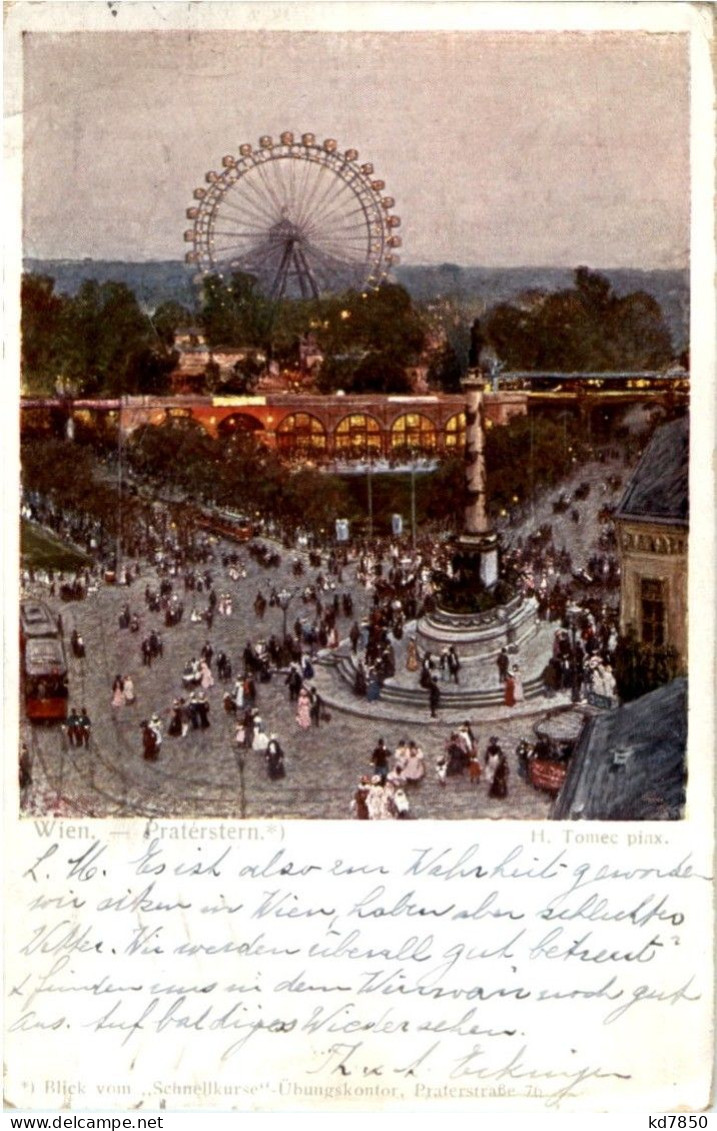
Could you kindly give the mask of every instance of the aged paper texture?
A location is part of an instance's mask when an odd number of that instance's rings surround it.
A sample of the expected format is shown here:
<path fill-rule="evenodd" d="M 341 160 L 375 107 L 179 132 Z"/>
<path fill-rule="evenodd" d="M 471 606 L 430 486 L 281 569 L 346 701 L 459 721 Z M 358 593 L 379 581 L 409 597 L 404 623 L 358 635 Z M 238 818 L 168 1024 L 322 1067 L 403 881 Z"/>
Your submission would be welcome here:
<path fill-rule="evenodd" d="M 76 1113 L 400 1111 L 495 1113 L 706 1111 L 711 1103 L 713 1046 L 714 304 L 712 11 L 687 4 L 229 4 L 22 3 L 6 5 L 5 412 L 9 442 L 3 495 L 5 819 L 5 1110 Z M 256 496 L 231 531 L 237 553 L 209 534 L 219 614 L 205 559 L 184 583 L 162 564 L 182 524 L 166 491 L 147 500 L 137 436 L 193 426 L 196 444 L 235 443 L 231 429 L 266 432 L 292 483 L 331 457 L 335 474 L 360 472 L 369 514 L 362 550 L 345 567 L 366 618 L 369 661 L 381 573 L 370 560 L 386 481 L 404 459 L 403 515 L 393 514 L 394 578 L 411 569 L 426 513 L 415 483 L 466 440 L 468 492 L 461 547 L 494 593 L 499 554 L 486 512 L 482 440 L 509 419 L 508 402 L 551 425 L 573 498 L 557 496 L 536 540 L 603 537 L 565 572 L 572 598 L 555 613 L 552 556 L 514 601 L 436 616 L 430 581 L 411 643 L 429 671 L 419 694 L 401 621 L 393 643 L 400 675 L 345 688 L 329 637 L 318 650 L 305 631 L 310 546 L 261 521 L 272 465 L 256 463 Z M 152 392 L 158 346 L 127 352 L 148 318 L 158 342 L 193 272 L 213 273 L 226 238 L 229 268 L 259 280 L 275 310 L 291 298 L 307 309 L 339 289 L 346 303 L 301 330 L 300 376 L 310 369 L 330 319 L 336 319 L 333 366 L 352 358 L 340 324 L 357 320 L 382 272 L 411 289 L 439 344 L 451 286 L 472 375 L 444 412 L 431 369 L 424 385 L 365 386 L 361 395 L 314 385 L 290 414 L 275 387 L 282 365 L 253 350 L 260 382 L 216 341 L 203 361 L 212 396 Z M 37 601 L 52 610 L 68 653 L 71 717 L 48 718 L 47 674 L 32 675 L 30 640 Z M 626 640 L 637 618 L 652 683 L 616 703 L 611 630 L 591 652 L 606 605 L 589 617 L 591 585 L 615 603 L 614 640 Z M 520 481 L 495 518 L 515 559 L 514 522 L 535 520 L 545 484 L 534 471 L 534 425 L 513 453 Z M 539 362 L 567 332 L 577 302 L 599 309 L 590 364 Z M 234 682 L 240 660 L 255 676 L 269 747 L 249 749 Z M 264 617 L 248 537 L 261 531 L 288 576 Z M 95 553 L 102 570 L 31 565 L 31 532 Z M 307 644 L 294 705 L 288 652 L 270 662 L 244 638 L 288 629 Z M 378 736 L 403 749 L 404 731 L 427 754 L 424 780 L 391 779 Z M 81 504 L 56 501 L 88 474 L 87 514 L 104 491 L 123 513 L 105 518 L 115 556 L 103 556 L 104 526 L 86 527 Z M 524 322 L 562 301 L 530 366 L 514 361 Z M 313 546 L 323 569 L 342 543 L 341 510 Z M 595 480 L 578 482 L 584 427 L 592 461 L 624 459 Z M 523 611 L 543 602 L 544 655 L 528 638 Z M 187 508 L 210 496 L 218 463 L 182 497 Z M 118 431 L 114 449 L 85 442 L 100 417 Z M 306 478 L 305 522 L 332 491 Z M 346 616 L 335 641 L 344 669 L 353 662 Z M 450 710 L 489 656 L 490 680 Z M 188 355 L 204 347 L 173 326 L 169 342 Z M 226 187 L 256 174 L 256 185 L 234 205 Z M 126 541 L 134 513 L 153 554 Z M 631 360 L 603 352 L 614 325 Z M 452 683 L 448 641 L 467 643 Z M 465 713 L 475 734 L 471 757 L 460 753 Z M 457 556 L 443 582 L 459 581 L 469 567 Z M 445 679 L 430 676 L 433 632 Z M 217 670 L 218 647 L 228 650 L 234 675 Z M 642 418 L 663 424 L 642 446 Z M 373 275 L 358 276 L 364 238 Z M 479 267 L 494 289 L 471 292 Z M 244 391 L 222 384 L 225 362 Z M 324 697 L 310 716 L 310 685 Z"/>

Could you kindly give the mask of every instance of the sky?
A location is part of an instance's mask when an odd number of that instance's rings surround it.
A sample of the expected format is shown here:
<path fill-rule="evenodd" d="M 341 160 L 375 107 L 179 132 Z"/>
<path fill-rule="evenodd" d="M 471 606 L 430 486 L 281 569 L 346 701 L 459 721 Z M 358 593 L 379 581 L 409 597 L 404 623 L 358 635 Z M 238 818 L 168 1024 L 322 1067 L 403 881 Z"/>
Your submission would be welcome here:
<path fill-rule="evenodd" d="M 242 142 L 287 130 L 336 138 L 340 148 L 355 147 L 384 181 L 402 220 L 403 264 L 454 262 L 460 265 L 679 268 L 689 264 L 689 87 L 687 37 L 679 34 L 619 33 L 232 31 L 27 32 L 24 42 L 24 179 L 23 254 L 37 258 L 178 259 L 184 256 L 185 211 L 203 178 Z"/>

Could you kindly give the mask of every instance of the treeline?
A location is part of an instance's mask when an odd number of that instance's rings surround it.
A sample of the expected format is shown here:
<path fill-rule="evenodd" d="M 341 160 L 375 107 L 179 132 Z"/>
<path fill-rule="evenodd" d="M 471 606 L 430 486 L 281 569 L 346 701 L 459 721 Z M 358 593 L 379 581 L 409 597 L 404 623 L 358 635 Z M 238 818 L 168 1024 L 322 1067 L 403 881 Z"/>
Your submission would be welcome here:
<path fill-rule="evenodd" d="M 160 394 L 167 391 L 169 374 L 176 364 L 178 355 L 173 350 L 176 327 L 190 318 L 186 309 L 173 302 L 162 304 L 150 316 L 141 309 L 133 292 L 124 283 L 85 281 L 73 296 L 57 294 L 53 278 L 25 273 L 22 280 L 21 299 L 21 349 L 23 388 L 27 393 L 50 394 L 65 388 L 70 393 L 87 395 Z"/>
<path fill-rule="evenodd" d="M 22 281 L 22 370 L 24 391 L 45 395 L 63 389 L 76 395 L 167 394 L 179 356 L 175 348 L 177 329 L 193 326 L 201 333 L 209 349 L 242 349 L 246 354 L 224 375 L 210 357 L 205 374 L 207 388 L 230 393 L 250 391 L 265 366 L 273 362 L 281 368 L 300 369 L 310 354 L 323 360 L 312 371 L 319 392 L 410 393 L 415 367 L 424 366 L 430 388 L 457 392 L 466 365 L 498 360 L 505 370 L 591 371 L 660 369 L 675 360 L 669 331 L 657 300 L 642 290 L 619 297 L 605 276 L 581 266 L 575 273 L 575 286 L 556 292 L 531 291 L 513 302 L 496 304 L 470 326 L 471 349 L 468 359 L 457 343 L 464 338 L 457 325 L 437 327 L 430 311 L 415 304 L 404 287 L 387 283 L 375 291 L 355 292 L 313 300 L 272 301 L 262 294 L 253 277 L 239 272 L 226 279 L 216 275 L 205 278 L 194 312 L 172 299 L 146 312 L 126 283 L 85 281 L 74 296 L 59 294 L 51 277 L 26 273 Z"/>
<path fill-rule="evenodd" d="M 536 291 L 525 293 L 519 302 L 497 304 L 473 324 L 471 358 L 473 364 L 477 364 L 482 351 L 489 348 L 507 370 L 574 372 L 638 371 L 664 368 L 676 360 L 670 333 L 658 301 L 645 291 L 637 291 L 621 297 L 616 294 L 607 276 L 580 266 L 575 273 L 575 283 L 572 288 L 550 293 Z"/>

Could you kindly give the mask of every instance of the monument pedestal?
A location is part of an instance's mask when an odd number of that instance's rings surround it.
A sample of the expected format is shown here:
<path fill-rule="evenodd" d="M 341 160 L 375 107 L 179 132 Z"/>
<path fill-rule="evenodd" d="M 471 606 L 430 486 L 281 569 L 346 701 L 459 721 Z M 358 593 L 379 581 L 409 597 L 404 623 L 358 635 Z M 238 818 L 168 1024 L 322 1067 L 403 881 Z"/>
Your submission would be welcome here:
<path fill-rule="evenodd" d="M 454 645 L 462 663 L 469 665 L 495 658 L 503 647 L 511 654 L 515 654 L 538 630 L 539 624 L 536 599 L 517 596 L 504 605 L 498 605 L 491 609 L 473 614 L 453 613 L 439 608 L 434 612 L 426 614 L 416 623 L 416 640 L 421 653 L 428 651 L 435 656 L 446 646 Z"/>
<path fill-rule="evenodd" d="M 456 539 L 456 559 L 468 564 L 468 568 L 463 567 L 466 573 L 478 579 L 484 588 L 489 589 L 498 581 L 499 574 L 498 567 L 498 542 L 497 535 L 492 532 L 474 533 L 464 532 Z"/>

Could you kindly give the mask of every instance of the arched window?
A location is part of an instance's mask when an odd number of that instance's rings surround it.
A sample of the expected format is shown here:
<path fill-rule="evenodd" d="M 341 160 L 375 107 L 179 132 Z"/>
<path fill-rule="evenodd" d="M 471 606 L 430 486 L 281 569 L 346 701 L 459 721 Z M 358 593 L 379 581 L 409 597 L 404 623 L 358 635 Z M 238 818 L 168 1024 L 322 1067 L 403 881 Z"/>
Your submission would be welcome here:
<path fill-rule="evenodd" d="M 335 450 L 337 454 L 360 456 L 370 451 L 381 452 L 381 429 L 378 421 L 374 418 L 365 414 L 352 414 L 342 419 L 337 426 L 335 433 Z"/>
<path fill-rule="evenodd" d="M 455 450 L 462 450 L 465 445 L 465 413 L 461 412 L 452 417 L 446 422 L 444 436 L 444 440 L 446 449 Z"/>
<path fill-rule="evenodd" d="M 391 446 L 393 451 L 423 451 L 436 449 L 437 441 L 437 428 L 428 417 L 418 413 L 408 413 L 399 417 L 394 423 L 391 430 Z"/>
<path fill-rule="evenodd" d="M 206 435 L 206 429 L 203 423 L 195 417 L 191 409 L 179 407 L 170 407 L 165 410 L 163 419 L 156 423 L 161 428 L 168 428 L 194 432 L 198 435 Z M 153 426 L 156 421 L 152 421 L 149 426 Z"/>
<path fill-rule="evenodd" d="M 233 413 L 220 421 L 217 427 L 217 434 L 222 438 L 227 439 L 237 434 L 263 431 L 264 427 L 261 421 L 255 417 L 247 413 Z"/>
<path fill-rule="evenodd" d="M 296 456 L 315 456 L 324 453 L 326 449 L 326 432 L 320 421 L 315 417 L 307 413 L 296 413 L 288 416 L 277 426 L 277 444 L 280 454 L 291 457 Z"/>

